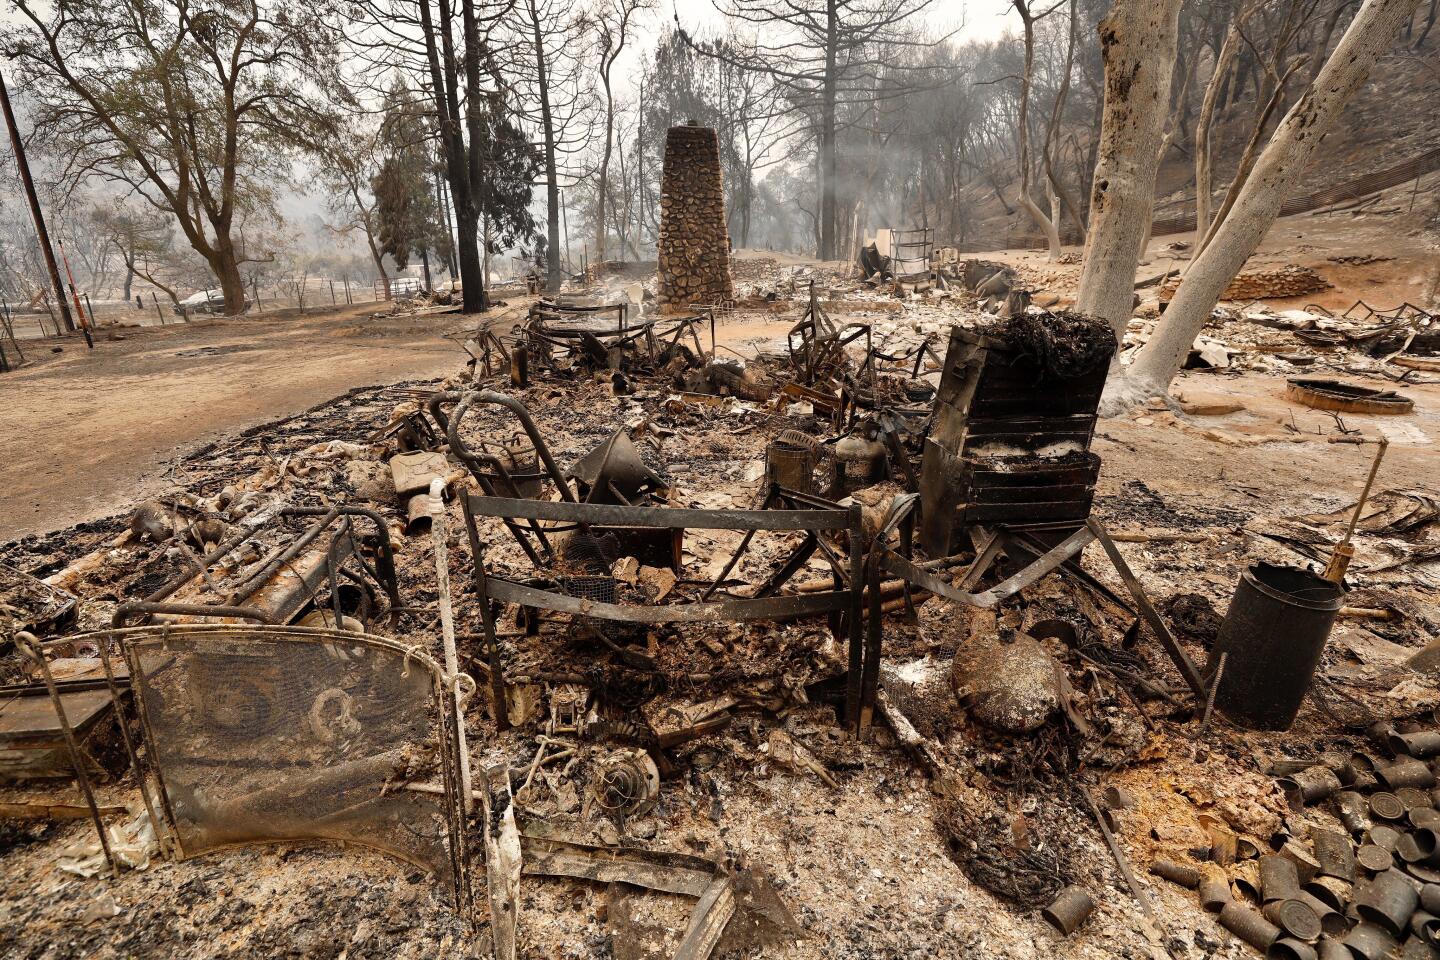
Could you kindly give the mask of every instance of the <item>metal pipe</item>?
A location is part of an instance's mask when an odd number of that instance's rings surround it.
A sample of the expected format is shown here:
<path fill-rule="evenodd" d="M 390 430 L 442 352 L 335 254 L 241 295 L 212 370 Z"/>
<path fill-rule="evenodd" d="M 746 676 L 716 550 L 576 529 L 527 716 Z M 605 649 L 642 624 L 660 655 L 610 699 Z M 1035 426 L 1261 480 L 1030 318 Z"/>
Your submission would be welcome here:
<path fill-rule="evenodd" d="M 137 614 L 148 616 L 156 614 L 167 614 L 208 617 L 227 617 L 253 620 L 268 626 L 279 625 L 269 614 L 256 608 L 231 605 L 153 603 L 148 601 L 133 601 L 119 605 L 112 617 L 112 626 L 117 629 L 125 627 L 128 617 Z"/>
<path fill-rule="evenodd" d="M 398 581 L 394 558 L 394 550 L 387 523 L 379 513 L 367 508 L 352 506 L 341 506 L 328 509 L 323 507 L 286 507 L 279 512 L 285 516 L 327 516 L 333 511 L 342 516 L 365 517 L 374 524 L 379 547 L 376 572 L 393 606 L 397 607 L 401 605 L 398 588 Z"/>
<path fill-rule="evenodd" d="M 459 683 L 459 666 L 456 645 L 448 566 L 446 515 L 443 498 L 444 481 L 441 477 L 431 480 L 429 510 L 432 518 L 431 533 L 436 570 L 438 598 L 446 672 L 446 683 L 454 700 L 456 719 L 460 774 L 464 811 L 468 815 L 473 808 L 471 771 L 463 709 L 464 705 Z"/>
<path fill-rule="evenodd" d="M 320 521 L 309 528 L 287 547 L 271 558 L 266 560 L 231 592 L 230 598 L 232 603 L 238 603 L 249 597 L 263 585 L 276 570 L 297 556 L 316 539 L 324 529 L 340 515 L 340 507 L 332 507 L 325 512 Z"/>
<path fill-rule="evenodd" d="M 450 449 L 467 467 L 487 496 L 496 498 L 497 492 L 490 478 L 481 470 L 481 465 L 489 465 L 510 489 L 506 493 L 518 498 L 519 494 L 503 462 L 491 454 L 471 450 L 460 437 L 459 426 L 469 409 L 473 396 L 455 391 L 445 391 L 436 393 L 427 403 L 434 403 L 437 410 L 442 402 L 457 402 L 456 406 L 445 427 Z M 542 568 L 548 565 L 528 540 L 523 529 L 511 518 L 502 518 L 502 522 L 536 568 Z M 547 558 L 553 557 L 554 553 L 537 520 L 531 519 L 528 524 L 530 531 L 534 533 Z"/>

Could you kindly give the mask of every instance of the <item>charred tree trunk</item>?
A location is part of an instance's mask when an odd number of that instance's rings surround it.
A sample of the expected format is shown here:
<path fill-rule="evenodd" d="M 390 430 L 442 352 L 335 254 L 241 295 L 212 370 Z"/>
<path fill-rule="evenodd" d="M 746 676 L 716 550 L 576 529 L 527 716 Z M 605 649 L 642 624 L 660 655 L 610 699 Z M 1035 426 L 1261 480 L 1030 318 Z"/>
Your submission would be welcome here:
<path fill-rule="evenodd" d="M 827 4 L 826 63 L 822 87 L 822 109 L 820 151 L 821 185 L 818 258 L 822 260 L 834 260 L 837 256 L 838 196 L 837 128 L 839 0 L 830 0 Z"/>

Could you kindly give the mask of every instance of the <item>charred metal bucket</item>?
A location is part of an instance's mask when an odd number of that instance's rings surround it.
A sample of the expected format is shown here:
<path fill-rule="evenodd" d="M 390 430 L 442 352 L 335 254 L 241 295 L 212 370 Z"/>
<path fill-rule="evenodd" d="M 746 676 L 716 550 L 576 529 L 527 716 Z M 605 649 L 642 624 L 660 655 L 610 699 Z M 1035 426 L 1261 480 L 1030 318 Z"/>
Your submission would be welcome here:
<path fill-rule="evenodd" d="M 1216 641 L 1205 673 L 1212 678 L 1222 655 L 1227 659 L 1214 704 L 1235 723 L 1251 729 L 1284 730 L 1291 725 L 1310 685 L 1344 595 L 1343 587 L 1306 570 L 1261 563 L 1252 566 L 1241 578 Z"/>
<path fill-rule="evenodd" d="M 766 447 L 766 472 L 768 482 L 792 491 L 808 495 L 815 493 L 814 475 L 816 466 L 816 455 L 813 447 L 778 439 Z"/>

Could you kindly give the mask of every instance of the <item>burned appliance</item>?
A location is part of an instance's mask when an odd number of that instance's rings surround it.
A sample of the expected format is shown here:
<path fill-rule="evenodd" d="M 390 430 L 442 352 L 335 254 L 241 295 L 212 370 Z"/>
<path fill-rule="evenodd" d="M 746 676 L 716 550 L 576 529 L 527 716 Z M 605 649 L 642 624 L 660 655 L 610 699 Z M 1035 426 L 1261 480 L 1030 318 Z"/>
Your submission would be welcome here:
<path fill-rule="evenodd" d="M 1114 335 L 1102 321 L 1075 314 L 1024 314 L 983 333 L 953 329 L 936 401 L 934 426 L 925 443 L 921 472 L 922 519 L 921 542 L 929 556 L 948 556 L 968 528 L 979 524 L 1034 530 L 1049 542 L 1056 542 L 1082 526 L 1090 511 L 1101 460 L 1088 450 L 1095 428 L 1097 407 L 1115 347 Z"/>

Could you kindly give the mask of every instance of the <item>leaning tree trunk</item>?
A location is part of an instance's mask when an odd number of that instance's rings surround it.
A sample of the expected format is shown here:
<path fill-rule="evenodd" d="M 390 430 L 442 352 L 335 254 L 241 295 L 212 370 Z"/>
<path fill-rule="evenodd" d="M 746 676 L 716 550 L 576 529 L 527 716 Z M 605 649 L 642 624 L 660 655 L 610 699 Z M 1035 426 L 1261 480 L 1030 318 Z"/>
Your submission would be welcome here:
<path fill-rule="evenodd" d="M 1090 217 L 1076 309 L 1104 319 L 1121 338 L 1133 313 L 1134 279 L 1141 253 L 1140 244 L 1150 229 L 1161 138 L 1168 106 L 1177 39 L 1180 0 L 1117 0 L 1099 27 L 1105 74 L 1105 94 L 1099 146 L 1092 187 Z"/>
<path fill-rule="evenodd" d="M 1421 0 L 1366 0 L 1316 79 L 1281 122 L 1247 180 L 1230 213 L 1211 236 L 1203 252 L 1195 259 L 1168 307 L 1154 338 L 1144 347 L 1123 379 L 1112 378 L 1106 397 L 1106 413 L 1113 413 L 1167 390 L 1222 293 L 1269 230 L 1320 141 L 1368 75 L 1376 60 L 1393 44 L 1401 26 L 1413 16 Z"/>

